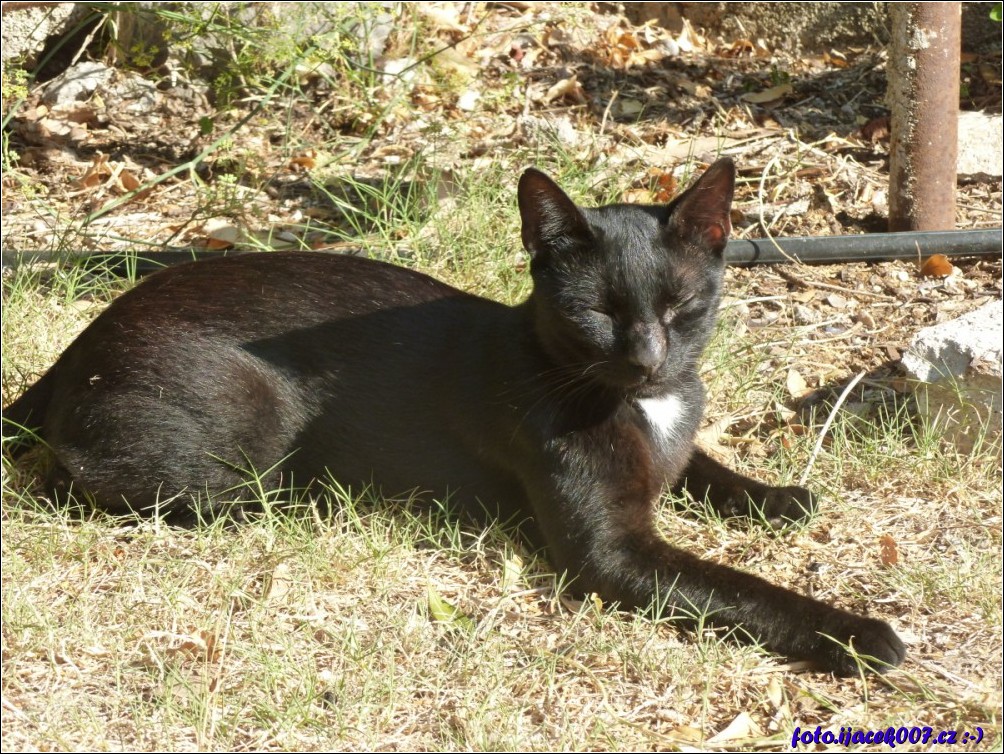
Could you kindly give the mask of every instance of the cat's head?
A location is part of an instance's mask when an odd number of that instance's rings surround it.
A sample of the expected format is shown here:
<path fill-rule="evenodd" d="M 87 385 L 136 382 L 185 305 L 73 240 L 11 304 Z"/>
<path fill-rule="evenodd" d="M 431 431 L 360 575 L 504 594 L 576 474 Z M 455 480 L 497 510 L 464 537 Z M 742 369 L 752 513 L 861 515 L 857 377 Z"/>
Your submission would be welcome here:
<path fill-rule="evenodd" d="M 683 378 L 694 378 L 698 358 L 712 333 L 720 296 L 724 265 L 723 252 L 731 230 L 730 215 L 736 172 L 730 159 L 719 159 L 685 191 L 667 205 L 611 205 L 595 208 L 579 208 L 549 177 L 534 169 L 525 170 L 518 187 L 523 243 L 530 255 L 534 288 L 531 304 L 541 344 L 558 363 L 597 383 L 631 396 L 644 397 L 664 394 Z"/>

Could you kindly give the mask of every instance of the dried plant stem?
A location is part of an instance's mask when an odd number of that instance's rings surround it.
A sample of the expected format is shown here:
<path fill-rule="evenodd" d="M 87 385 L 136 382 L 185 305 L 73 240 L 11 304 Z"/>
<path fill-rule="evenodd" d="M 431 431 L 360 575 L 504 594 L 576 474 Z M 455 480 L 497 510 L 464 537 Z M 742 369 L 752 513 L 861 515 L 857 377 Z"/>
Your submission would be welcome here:
<path fill-rule="evenodd" d="M 821 450 L 824 440 L 837 413 L 849 394 L 866 373 L 863 371 L 857 374 L 848 384 L 839 396 L 824 424 L 811 455 L 803 472 L 798 483 L 800 486 L 804 486 L 818 455 Z"/>

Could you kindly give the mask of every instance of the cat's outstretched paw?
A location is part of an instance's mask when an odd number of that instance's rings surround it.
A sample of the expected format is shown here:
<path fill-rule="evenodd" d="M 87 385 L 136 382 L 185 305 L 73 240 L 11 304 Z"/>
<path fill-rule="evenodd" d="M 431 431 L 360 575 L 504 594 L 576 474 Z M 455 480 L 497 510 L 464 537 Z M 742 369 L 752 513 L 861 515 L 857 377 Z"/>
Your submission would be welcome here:
<path fill-rule="evenodd" d="M 831 637 L 840 643 L 834 643 L 820 662 L 838 675 L 848 676 L 858 674 L 862 668 L 869 671 L 883 673 L 902 663 L 906 655 L 906 646 L 891 627 L 882 620 L 858 617 L 854 624 L 844 629 L 842 637 Z"/>
<path fill-rule="evenodd" d="M 773 487 L 759 484 L 751 488 L 736 488 L 728 497 L 710 501 L 716 512 L 724 518 L 748 518 L 765 524 L 773 529 L 781 529 L 789 525 L 803 521 L 815 513 L 818 506 L 818 498 L 807 489 L 799 486 Z"/>
<path fill-rule="evenodd" d="M 764 521 L 772 528 L 779 529 L 791 524 L 803 521 L 814 515 L 818 507 L 818 498 L 809 490 L 800 486 L 787 486 L 783 487 L 767 487 L 761 500 L 751 499 L 751 516 Z"/>

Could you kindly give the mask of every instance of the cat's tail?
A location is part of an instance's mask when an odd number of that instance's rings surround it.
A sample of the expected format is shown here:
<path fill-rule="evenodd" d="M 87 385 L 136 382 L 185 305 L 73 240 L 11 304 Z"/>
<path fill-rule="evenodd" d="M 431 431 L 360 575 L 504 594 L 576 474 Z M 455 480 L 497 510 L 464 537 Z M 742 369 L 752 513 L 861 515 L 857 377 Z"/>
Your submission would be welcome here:
<path fill-rule="evenodd" d="M 40 439 L 37 430 L 43 425 L 53 393 L 53 370 L 50 370 L 36 382 L 18 398 L 9 405 L 3 408 L 2 415 L 4 448 L 14 459 L 35 445 Z"/>

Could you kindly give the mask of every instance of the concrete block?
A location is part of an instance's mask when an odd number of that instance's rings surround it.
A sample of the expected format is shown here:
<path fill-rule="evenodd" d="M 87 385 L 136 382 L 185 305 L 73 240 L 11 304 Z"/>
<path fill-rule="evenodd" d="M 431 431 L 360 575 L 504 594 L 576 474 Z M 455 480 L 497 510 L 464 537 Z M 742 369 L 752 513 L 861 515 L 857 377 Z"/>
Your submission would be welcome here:
<path fill-rule="evenodd" d="M 912 380 L 920 411 L 939 427 L 948 439 L 964 452 L 970 452 L 985 432 L 999 435 L 1002 427 L 1002 339 L 1004 331 L 1004 304 L 998 299 L 956 319 L 919 330 L 901 363 Z"/>
<path fill-rule="evenodd" d="M 982 176 L 993 177 L 1001 177 L 1004 172 L 1004 115 L 968 111 L 960 113 L 958 128 L 958 166 L 957 171 L 960 177 L 973 178 Z"/>

